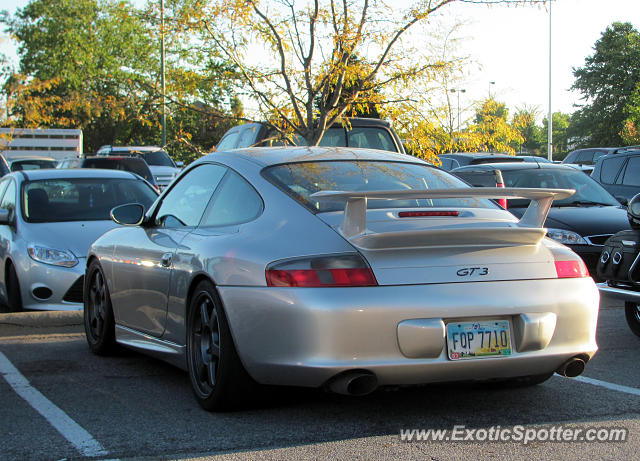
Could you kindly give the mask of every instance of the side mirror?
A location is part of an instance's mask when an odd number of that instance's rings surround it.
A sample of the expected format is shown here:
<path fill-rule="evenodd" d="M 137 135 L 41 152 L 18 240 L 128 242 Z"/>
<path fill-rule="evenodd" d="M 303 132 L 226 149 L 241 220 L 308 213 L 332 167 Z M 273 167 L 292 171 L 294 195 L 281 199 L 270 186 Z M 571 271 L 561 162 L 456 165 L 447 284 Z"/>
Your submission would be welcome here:
<path fill-rule="evenodd" d="M 182 161 L 179 161 L 175 162 L 177 167 L 179 168 L 183 168 L 184 166 L 184 162 Z"/>
<path fill-rule="evenodd" d="M 133 203 L 117 206 L 111 210 L 110 215 L 111 219 L 118 224 L 133 226 L 141 224 L 144 218 L 145 209 L 141 204 Z"/>
<path fill-rule="evenodd" d="M 12 220 L 9 218 L 11 218 L 10 211 L 6 209 L 0 209 L 0 225 L 9 225 L 13 224 Z"/>
<path fill-rule="evenodd" d="M 628 206 L 629 200 L 626 198 L 622 196 L 615 196 L 616 200 L 622 205 L 624 206 Z"/>

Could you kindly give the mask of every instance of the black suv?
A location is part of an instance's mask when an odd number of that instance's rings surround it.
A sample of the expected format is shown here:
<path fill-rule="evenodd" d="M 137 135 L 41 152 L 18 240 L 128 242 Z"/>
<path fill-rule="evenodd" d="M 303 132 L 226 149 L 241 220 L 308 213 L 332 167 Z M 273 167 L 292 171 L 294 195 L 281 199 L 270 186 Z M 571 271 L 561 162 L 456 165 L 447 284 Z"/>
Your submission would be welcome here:
<path fill-rule="evenodd" d="M 359 118 L 349 118 L 350 128 L 345 128 L 339 123 L 333 125 L 327 129 L 319 145 L 324 146 L 358 147 L 385 150 L 394 152 L 405 153 L 401 140 L 393 130 L 388 122 L 379 119 Z M 224 135 L 216 147 L 216 151 L 221 151 L 258 146 L 265 146 L 284 145 L 277 139 L 277 135 L 265 123 L 246 123 L 229 129 Z M 304 145 L 304 139 L 296 138 L 296 145 Z"/>
<path fill-rule="evenodd" d="M 640 149 L 631 149 L 627 148 L 624 151 L 614 154 L 607 155 L 599 158 L 591 175 L 597 181 L 615 197 L 622 203 L 625 204 L 634 196 L 640 192 Z"/>

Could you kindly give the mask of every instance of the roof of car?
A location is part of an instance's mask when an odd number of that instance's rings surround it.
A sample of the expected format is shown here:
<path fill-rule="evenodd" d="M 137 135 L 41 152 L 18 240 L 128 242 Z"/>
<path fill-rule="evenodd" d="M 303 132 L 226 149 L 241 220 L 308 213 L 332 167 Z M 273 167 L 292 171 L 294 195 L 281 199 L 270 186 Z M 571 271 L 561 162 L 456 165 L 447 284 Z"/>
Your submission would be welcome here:
<path fill-rule="evenodd" d="M 203 160 L 214 160 L 221 155 L 245 158 L 262 166 L 266 166 L 285 163 L 312 161 L 347 160 L 362 160 L 395 161 L 430 164 L 419 158 L 404 154 L 372 149 L 344 147 L 314 147 L 300 146 L 298 147 L 258 147 L 215 152 L 203 157 Z"/>
<path fill-rule="evenodd" d="M 514 157 L 516 156 L 506 153 L 496 153 L 474 152 L 456 152 L 454 153 L 450 153 L 440 154 L 439 156 L 443 156 L 450 157 L 454 156 L 469 157 L 477 158 L 480 157 Z"/>
<path fill-rule="evenodd" d="M 22 176 L 28 180 L 37 180 L 70 178 L 107 178 L 124 179 L 137 178 L 138 176 L 130 172 L 121 170 L 97 169 L 80 169 L 76 168 L 74 169 L 49 169 L 27 170 L 11 173 L 14 176 Z"/>
<path fill-rule="evenodd" d="M 513 163 L 499 163 L 483 164 L 462 166 L 451 170 L 452 173 L 465 171 L 496 170 L 513 170 L 536 169 L 549 169 L 572 170 L 576 170 L 576 169 L 566 164 L 540 163 L 529 162 Z"/>

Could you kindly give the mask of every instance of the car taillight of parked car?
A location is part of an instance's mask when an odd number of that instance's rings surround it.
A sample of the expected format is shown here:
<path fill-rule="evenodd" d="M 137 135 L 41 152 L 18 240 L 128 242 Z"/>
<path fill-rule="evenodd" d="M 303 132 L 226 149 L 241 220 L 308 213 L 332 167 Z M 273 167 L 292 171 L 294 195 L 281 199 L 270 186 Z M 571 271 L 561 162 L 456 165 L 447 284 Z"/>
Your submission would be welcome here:
<path fill-rule="evenodd" d="M 265 273 L 268 286 L 275 287 L 354 287 L 377 286 L 377 282 L 371 269 L 361 256 L 353 254 L 339 255 L 308 257 L 275 262 L 267 266 Z"/>
<path fill-rule="evenodd" d="M 501 188 L 505 188 L 505 186 L 501 171 L 499 170 L 494 170 L 494 174 L 496 183 L 496 187 Z M 506 210 L 507 208 L 507 201 L 506 197 L 501 199 L 496 200 L 500 206 Z"/>

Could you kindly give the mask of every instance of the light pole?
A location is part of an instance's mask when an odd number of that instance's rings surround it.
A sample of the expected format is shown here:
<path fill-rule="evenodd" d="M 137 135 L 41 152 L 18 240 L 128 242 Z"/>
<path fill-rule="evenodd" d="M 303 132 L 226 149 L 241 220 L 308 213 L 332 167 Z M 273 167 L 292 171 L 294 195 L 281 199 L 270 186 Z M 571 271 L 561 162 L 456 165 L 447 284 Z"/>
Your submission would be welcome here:
<path fill-rule="evenodd" d="M 457 93 L 457 132 L 460 133 L 460 93 L 465 93 L 467 89 L 451 89 L 450 92 L 453 93 Z"/>
<path fill-rule="evenodd" d="M 488 92 L 490 100 L 492 98 L 491 93 L 491 85 L 495 85 L 496 82 L 494 81 L 489 81 L 489 90 Z"/>
<path fill-rule="evenodd" d="M 552 130 L 553 126 L 552 119 L 552 92 L 551 94 L 552 86 L 552 16 L 551 12 L 552 8 L 552 1 L 550 0 L 549 3 L 549 90 L 548 99 L 549 97 L 548 106 L 548 138 L 547 142 L 548 154 L 548 160 L 552 161 L 553 154 L 552 151 L 553 148 L 552 143 Z"/>
<path fill-rule="evenodd" d="M 161 0 L 160 8 L 161 16 L 161 80 L 162 102 L 162 112 L 161 116 L 162 134 L 162 147 L 164 148 L 166 145 L 166 110 L 165 87 L 165 41 L 164 36 L 165 32 L 164 13 L 164 0 Z"/>

